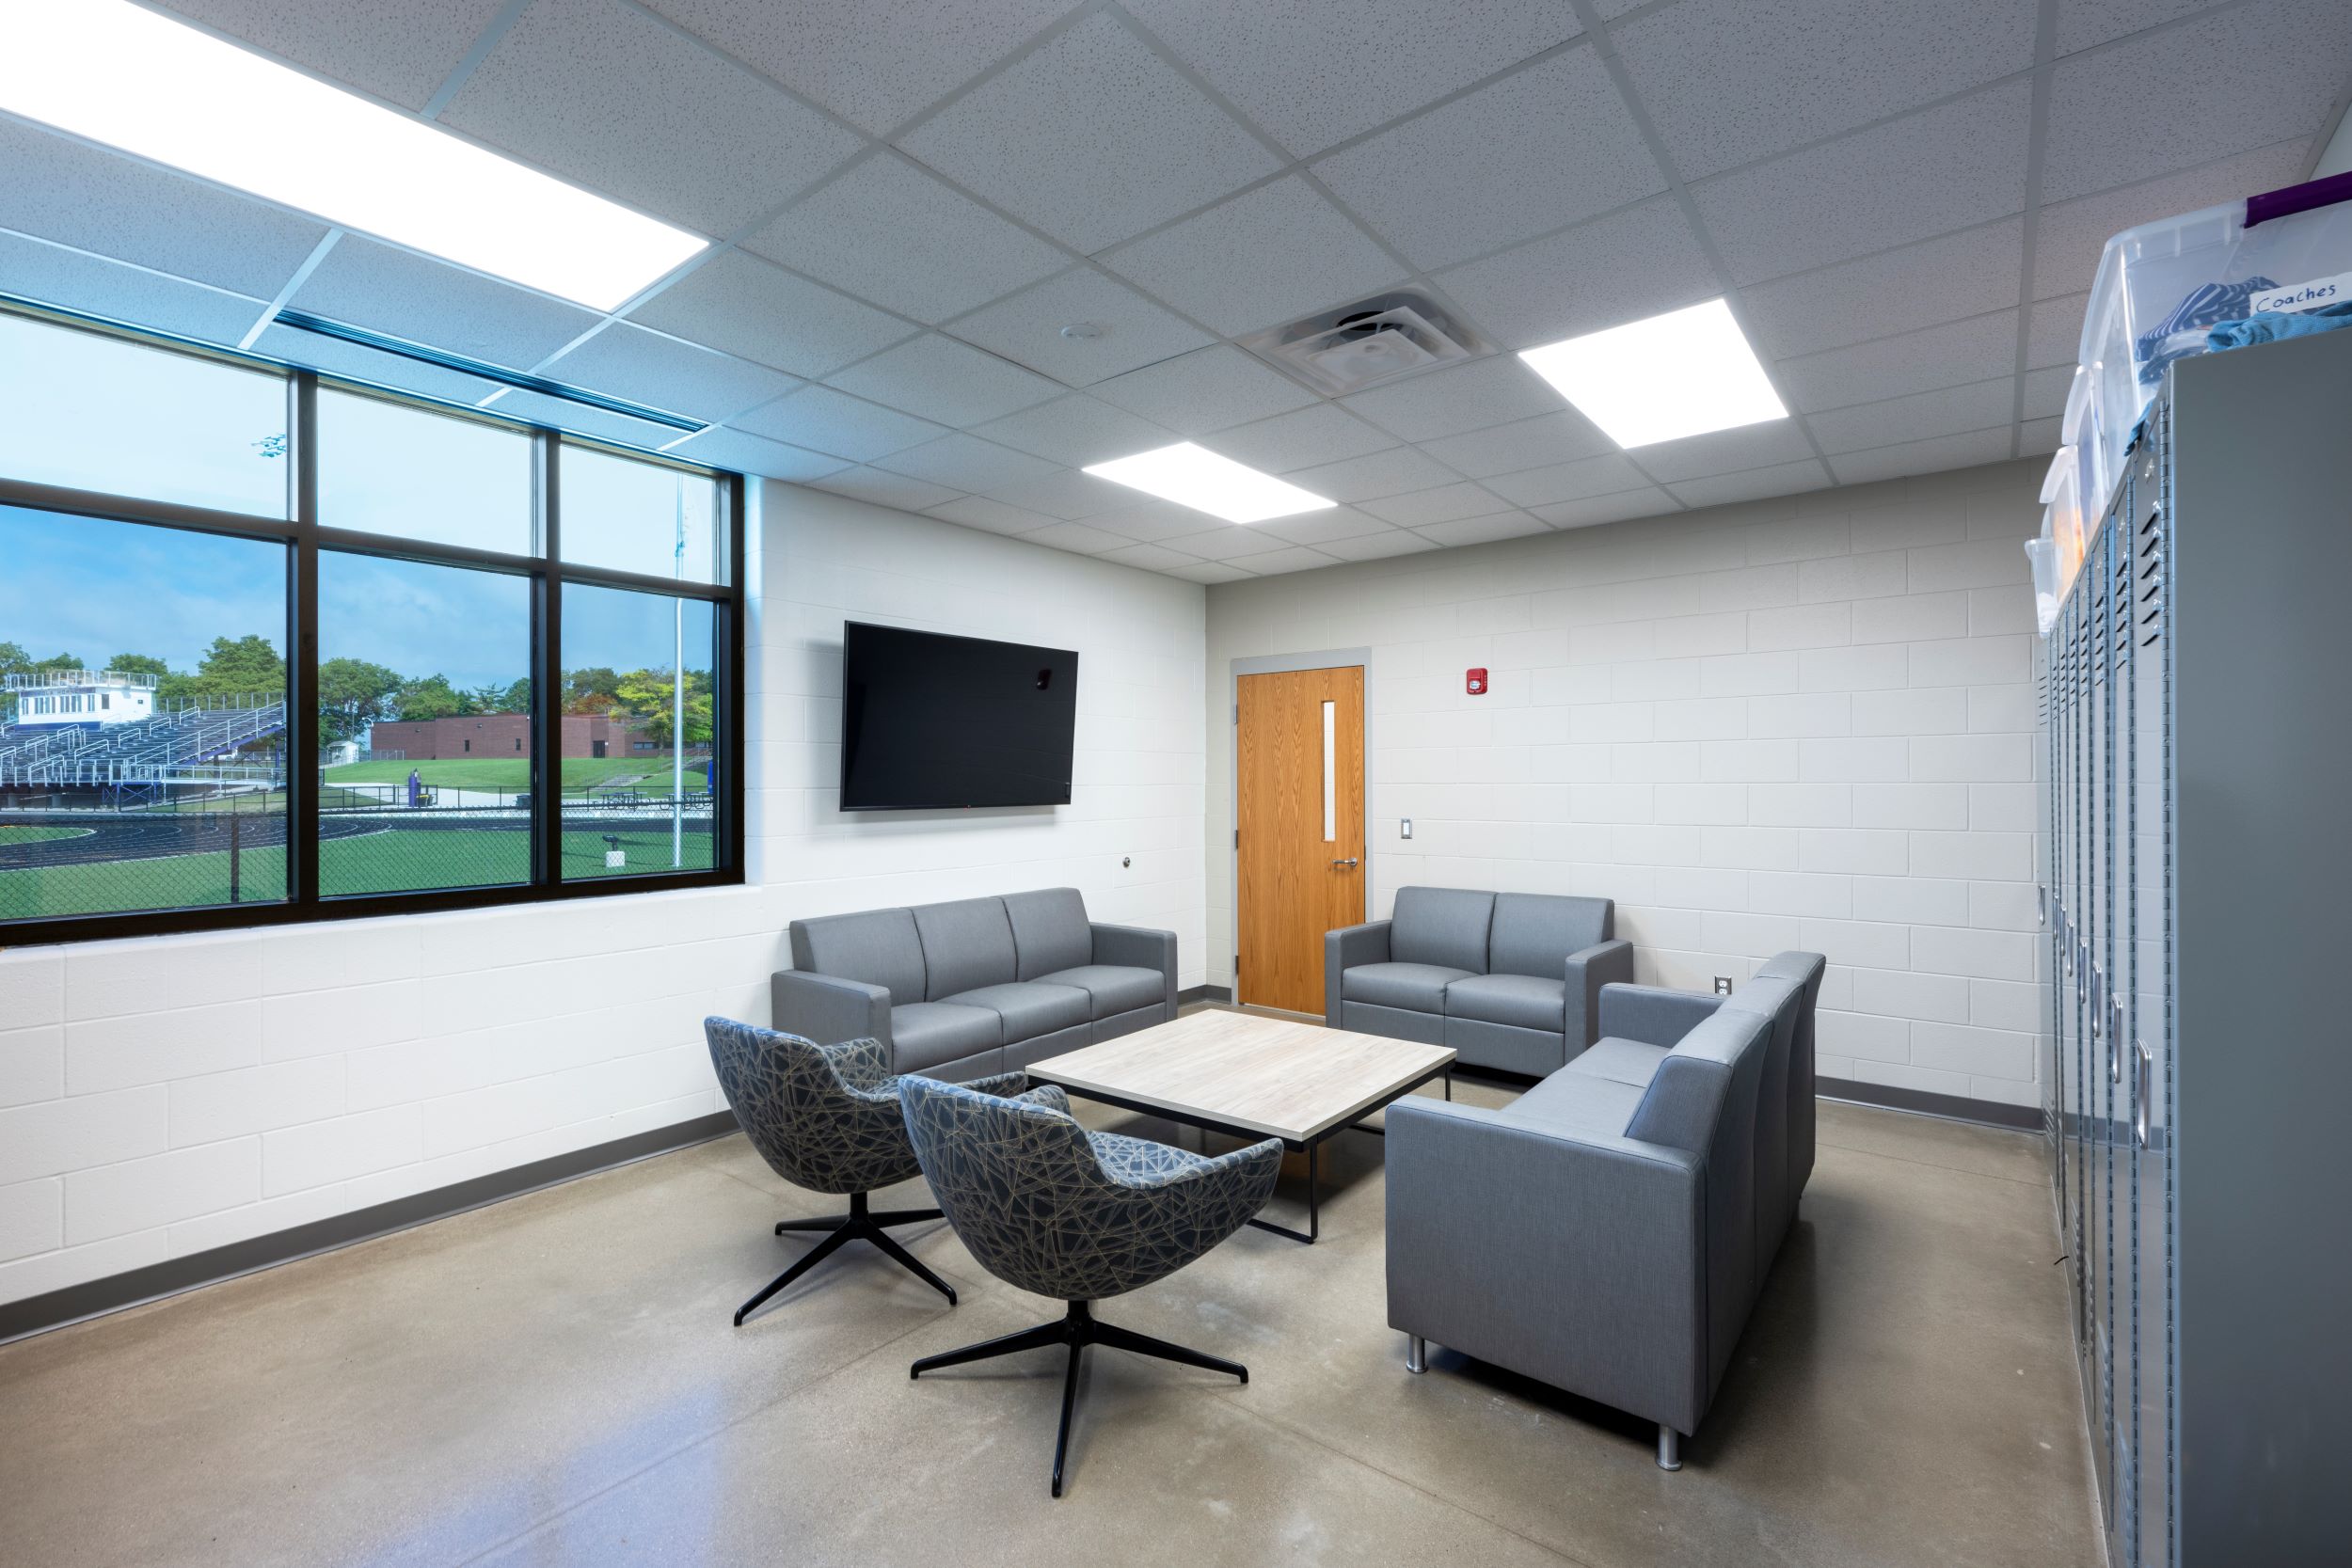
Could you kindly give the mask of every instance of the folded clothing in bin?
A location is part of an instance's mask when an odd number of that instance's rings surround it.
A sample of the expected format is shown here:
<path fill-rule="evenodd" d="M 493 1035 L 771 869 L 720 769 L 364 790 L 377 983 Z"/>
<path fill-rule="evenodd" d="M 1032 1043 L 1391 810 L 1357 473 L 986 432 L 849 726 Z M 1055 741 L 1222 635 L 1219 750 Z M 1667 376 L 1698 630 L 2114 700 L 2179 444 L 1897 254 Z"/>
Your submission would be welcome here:
<path fill-rule="evenodd" d="M 2239 322 L 2251 314 L 2251 300 L 2258 293 L 2275 291 L 2279 286 L 2268 277 L 2257 276 L 2237 282 L 2203 284 L 2192 291 L 2160 324 L 2136 340 L 2134 346 L 2139 382 L 2153 387 L 2169 363 L 2222 345 L 2207 341 L 2210 330 L 2226 323 Z"/>
<path fill-rule="evenodd" d="M 2352 300 L 2299 312 L 2265 311 L 2211 328 L 2207 344 L 2212 351 L 2224 351 L 2274 341 L 2315 334 L 2352 325 Z"/>

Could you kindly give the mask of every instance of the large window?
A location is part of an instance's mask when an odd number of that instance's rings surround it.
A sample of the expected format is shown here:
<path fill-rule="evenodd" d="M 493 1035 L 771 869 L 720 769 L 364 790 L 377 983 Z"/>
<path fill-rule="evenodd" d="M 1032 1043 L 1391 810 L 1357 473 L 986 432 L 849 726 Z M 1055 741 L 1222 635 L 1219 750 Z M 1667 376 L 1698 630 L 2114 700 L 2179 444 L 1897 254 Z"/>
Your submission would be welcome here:
<path fill-rule="evenodd" d="M 603 894 L 740 879 L 740 481 L 258 364 L 167 348 L 28 315 L 0 314 L 0 943 Z"/>

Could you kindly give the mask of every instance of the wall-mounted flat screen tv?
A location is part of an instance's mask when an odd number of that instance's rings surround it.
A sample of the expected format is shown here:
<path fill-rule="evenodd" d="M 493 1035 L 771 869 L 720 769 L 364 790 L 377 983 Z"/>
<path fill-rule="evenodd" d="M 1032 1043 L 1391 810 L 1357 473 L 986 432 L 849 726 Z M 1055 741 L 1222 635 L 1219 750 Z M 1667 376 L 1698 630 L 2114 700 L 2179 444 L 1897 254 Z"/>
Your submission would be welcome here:
<path fill-rule="evenodd" d="M 846 811 L 934 809 L 1071 803 L 1078 653 L 1072 651 L 851 622 L 846 625 L 841 745 L 841 809 Z"/>

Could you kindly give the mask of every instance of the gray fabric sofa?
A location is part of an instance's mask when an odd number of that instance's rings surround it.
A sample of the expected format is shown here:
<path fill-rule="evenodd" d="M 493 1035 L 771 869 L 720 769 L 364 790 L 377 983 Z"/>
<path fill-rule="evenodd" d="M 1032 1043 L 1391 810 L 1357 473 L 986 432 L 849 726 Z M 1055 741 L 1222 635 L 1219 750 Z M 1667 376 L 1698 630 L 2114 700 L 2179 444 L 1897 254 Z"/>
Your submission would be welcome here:
<path fill-rule="evenodd" d="M 1409 1336 L 1408 1367 L 1421 1371 L 1430 1340 L 1657 1422 L 1661 1466 L 1677 1467 L 1679 1437 L 1696 1431 L 1721 1382 L 1763 1280 L 1794 1220 L 1814 1157 L 1813 1014 L 1824 964 L 1819 954 L 1782 953 L 1726 998 L 1611 983 L 1598 998 L 1599 1040 L 1500 1112 L 1415 1097 L 1387 1113 L 1387 1273 L 1390 1324 Z"/>
<path fill-rule="evenodd" d="M 1613 902 L 1601 898 L 1407 887 L 1398 890 L 1391 918 L 1332 931 L 1326 936 L 1326 1022 L 1329 1027 L 1453 1047 L 1461 1064 L 1540 1076 L 1572 1060 L 1597 1037 L 1598 994 L 1603 984 L 1632 980 L 1632 947 L 1613 938 Z"/>
<path fill-rule="evenodd" d="M 874 1037 L 889 1050 L 889 1070 L 958 1083 L 1016 1069 L 1033 1061 L 1170 1020 L 1177 1011 L 1177 948 L 1173 932 L 1091 923 L 1077 890 L 1062 888 L 797 921 L 788 926 L 794 968 L 771 978 L 773 1028 L 821 1042 Z"/>

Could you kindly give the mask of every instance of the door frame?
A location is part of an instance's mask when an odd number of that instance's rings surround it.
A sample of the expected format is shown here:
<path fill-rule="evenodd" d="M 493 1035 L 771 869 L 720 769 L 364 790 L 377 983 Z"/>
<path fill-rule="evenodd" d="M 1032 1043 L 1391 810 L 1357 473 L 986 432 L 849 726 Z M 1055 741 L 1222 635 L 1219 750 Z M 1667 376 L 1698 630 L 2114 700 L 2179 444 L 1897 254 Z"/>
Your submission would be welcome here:
<path fill-rule="evenodd" d="M 1363 787 L 1361 791 L 1363 858 L 1363 918 L 1370 921 L 1375 901 L 1372 893 L 1375 851 L 1370 828 L 1374 781 L 1370 762 L 1375 750 L 1375 705 L 1373 701 L 1372 650 L 1368 647 L 1238 657 L 1229 659 L 1228 700 L 1228 780 L 1229 819 L 1236 836 L 1239 829 L 1239 680 L 1242 676 L 1354 666 L 1362 672 L 1364 694 L 1362 735 Z M 1239 1006 L 1238 963 L 1240 887 L 1238 836 L 1228 840 L 1229 883 L 1232 890 L 1232 921 L 1228 944 L 1235 949 L 1231 1000 Z"/>

